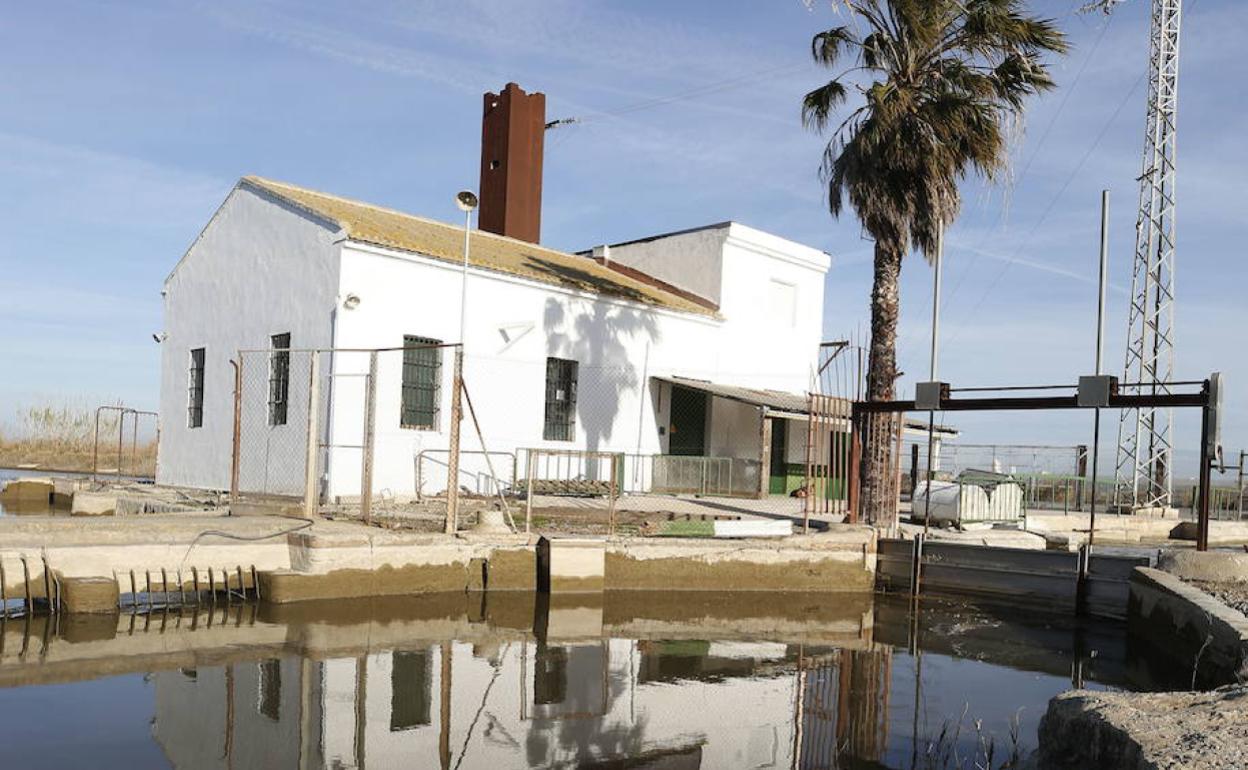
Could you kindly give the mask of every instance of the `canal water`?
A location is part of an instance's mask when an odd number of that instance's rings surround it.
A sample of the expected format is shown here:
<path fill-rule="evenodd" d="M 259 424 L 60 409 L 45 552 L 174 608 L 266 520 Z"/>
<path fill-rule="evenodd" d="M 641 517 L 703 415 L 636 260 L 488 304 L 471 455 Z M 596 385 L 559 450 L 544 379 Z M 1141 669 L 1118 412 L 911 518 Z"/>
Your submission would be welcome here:
<path fill-rule="evenodd" d="M 992 746 L 994 767 L 1036 748 L 1036 728 L 1051 697 L 1078 684 L 1089 688 L 1158 689 L 1157 666 L 1128 644 L 1120 624 L 925 599 L 916 612 L 908 600 L 888 597 L 609 593 L 600 599 L 470 594 L 278 607 L 234 604 L 93 618 L 10 619 L 0 624 L 0 733 L 5 767 L 346 768 L 476 768 L 619 767 L 676 770 L 688 768 L 974 767 Z"/>

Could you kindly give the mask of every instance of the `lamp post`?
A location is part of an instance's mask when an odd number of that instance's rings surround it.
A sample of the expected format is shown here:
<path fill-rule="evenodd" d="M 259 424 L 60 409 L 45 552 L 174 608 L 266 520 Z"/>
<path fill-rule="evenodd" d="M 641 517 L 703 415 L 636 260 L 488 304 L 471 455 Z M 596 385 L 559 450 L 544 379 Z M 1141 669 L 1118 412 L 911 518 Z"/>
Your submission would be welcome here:
<path fill-rule="evenodd" d="M 464 190 L 457 193 L 455 201 L 457 206 L 465 215 L 463 257 L 461 277 L 461 307 L 459 331 L 459 343 L 455 350 L 447 473 L 447 507 L 444 531 L 451 536 L 457 531 L 458 521 L 459 490 L 458 480 L 460 445 L 460 430 L 462 419 L 463 365 L 468 271 L 470 248 L 471 214 L 479 205 L 478 197 L 472 191 Z"/>
<path fill-rule="evenodd" d="M 470 249 L 471 218 L 479 203 L 477 195 L 468 190 L 463 190 L 456 194 L 456 205 L 465 215 L 463 254 L 461 281 L 461 307 L 459 333 L 461 349 L 463 344 L 466 324 L 466 312 L 467 284 Z"/>

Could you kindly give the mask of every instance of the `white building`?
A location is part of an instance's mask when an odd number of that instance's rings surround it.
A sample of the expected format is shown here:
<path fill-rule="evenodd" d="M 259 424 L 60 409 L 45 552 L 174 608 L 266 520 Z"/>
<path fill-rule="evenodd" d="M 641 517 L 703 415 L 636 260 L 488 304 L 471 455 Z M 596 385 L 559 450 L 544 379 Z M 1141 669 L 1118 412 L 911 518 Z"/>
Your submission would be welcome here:
<path fill-rule="evenodd" d="M 734 463 L 733 491 L 765 491 L 764 467 L 778 475 L 805 460 L 805 426 L 787 432 L 775 425 L 801 417 L 820 342 L 827 253 L 732 222 L 572 255 L 485 231 L 472 231 L 467 286 L 464 380 L 489 450 L 507 452 L 532 447 L 622 452 L 632 456 L 637 483 L 649 486 L 654 456 L 698 456 Z M 402 349 L 416 344 L 460 342 L 463 228 L 268 180 L 248 177 L 238 183 L 166 281 L 160 412 L 162 421 L 158 482 L 222 490 L 230 487 L 235 410 L 233 366 L 241 350 L 292 349 L 292 354 L 243 354 L 239 474 L 243 490 L 296 494 L 303 488 L 308 400 L 308 349 L 393 349 L 378 356 L 374 488 L 403 496 L 415 492 L 414 457 L 423 451 L 447 449 L 453 348 Z M 326 495 L 359 494 L 364 416 L 365 353 L 321 356 L 320 475 Z M 470 420 L 464 419 L 464 449 L 480 449 Z M 776 446 L 766 445 L 763 420 L 772 420 Z M 444 476 L 427 481 L 426 493 L 445 485 Z M 479 459 L 465 461 L 468 474 L 481 471 Z"/>

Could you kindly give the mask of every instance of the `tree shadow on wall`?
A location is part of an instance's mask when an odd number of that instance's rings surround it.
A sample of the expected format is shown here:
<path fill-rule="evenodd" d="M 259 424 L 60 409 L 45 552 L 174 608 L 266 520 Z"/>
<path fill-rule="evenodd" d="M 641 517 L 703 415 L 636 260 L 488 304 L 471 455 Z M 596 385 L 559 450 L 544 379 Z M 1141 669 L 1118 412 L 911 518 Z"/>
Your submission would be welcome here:
<path fill-rule="evenodd" d="M 613 442 L 617 419 L 626 393 L 636 393 L 638 399 L 643 398 L 642 367 L 645 343 L 656 343 L 661 336 L 653 312 L 595 301 L 588 313 L 572 308 L 576 300 L 549 298 L 546 303 L 543 320 L 548 356 L 573 359 L 578 362 L 576 418 L 585 436 L 587 451 L 609 451 Z M 590 461 L 586 469 L 592 474 L 596 474 L 596 463 Z M 630 355 L 630 344 L 637 353 L 635 358 Z"/>

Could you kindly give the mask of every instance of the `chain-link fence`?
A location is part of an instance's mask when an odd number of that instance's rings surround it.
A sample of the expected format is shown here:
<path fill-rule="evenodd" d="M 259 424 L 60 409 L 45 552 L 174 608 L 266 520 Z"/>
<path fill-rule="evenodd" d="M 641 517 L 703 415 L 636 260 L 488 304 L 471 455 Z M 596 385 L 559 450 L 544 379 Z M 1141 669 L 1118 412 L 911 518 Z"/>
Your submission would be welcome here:
<path fill-rule="evenodd" d="M 293 350 L 281 347 L 239 352 L 231 492 L 235 500 L 273 502 L 313 512 L 369 516 L 376 512 L 436 528 L 454 503 L 462 525 L 475 522 L 474 511 L 503 507 L 513 514 L 530 511 L 540 530 L 595 532 L 613 527 L 661 532 L 686 523 L 746 518 L 787 519 L 802 527 L 842 519 L 849 509 L 851 457 L 850 402 L 838 394 L 816 394 L 772 380 L 739 376 L 727 382 L 648 371 L 646 362 L 595 363 L 592 353 L 580 360 L 553 356 L 537 361 L 469 354 L 463 356 L 461 387 L 456 386 L 454 346 L 411 337 L 402 348 L 367 350 Z"/>

